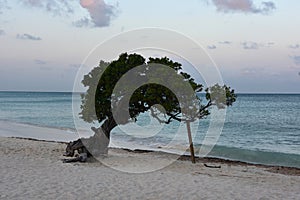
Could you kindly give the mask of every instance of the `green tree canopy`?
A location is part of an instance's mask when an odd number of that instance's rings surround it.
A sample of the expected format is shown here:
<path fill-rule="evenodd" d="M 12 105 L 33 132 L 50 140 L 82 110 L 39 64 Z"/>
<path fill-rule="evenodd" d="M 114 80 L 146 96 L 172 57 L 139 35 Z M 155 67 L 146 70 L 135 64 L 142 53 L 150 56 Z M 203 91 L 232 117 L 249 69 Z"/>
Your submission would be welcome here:
<path fill-rule="evenodd" d="M 169 123 L 173 120 L 184 121 L 193 121 L 196 119 L 202 118 L 210 114 L 209 108 L 214 105 L 221 109 L 231 105 L 236 99 L 234 92 L 230 87 L 217 85 L 205 89 L 202 84 L 197 83 L 189 74 L 184 72 L 180 63 L 173 61 L 166 57 L 160 58 L 149 58 L 147 61 L 142 55 L 125 53 L 120 55 L 118 59 L 109 63 L 103 61 L 88 74 L 84 76 L 82 83 L 87 88 L 87 92 L 82 95 L 82 102 L 80 115 L 83 120 L 90 123 L 96 121 L 100 123 L 101 127 L 97 129 L 96 134 L 104 134 L 108 139 L 105 145 L 109 144 L 110 133 L 113 128 L 119 124 L 125 124 L 133 120 L 136 121 L 140 113 L 150 111 L 153 117 L 163 123 Z M 205 91 L 207 100 L 203 101 L 195 93 Z M 116 89 L 121 80 L 123 80 L 125 75 L 132 73 L 122 84 L 119 84 L 121 89 Z M 121 114 L 127 112 L 122 109 L 128 110 L 129 115 Z M 128 96 L 128 90 L 133 92 Z M 140 82 L 146 82 L 142 85 L 139 85 Z M 117 115 L 119 120 L 114 120 Z M 162 106 L 152 107 L 158 104 Z M 164 85 L 159 83 L 167 83 Z"/>

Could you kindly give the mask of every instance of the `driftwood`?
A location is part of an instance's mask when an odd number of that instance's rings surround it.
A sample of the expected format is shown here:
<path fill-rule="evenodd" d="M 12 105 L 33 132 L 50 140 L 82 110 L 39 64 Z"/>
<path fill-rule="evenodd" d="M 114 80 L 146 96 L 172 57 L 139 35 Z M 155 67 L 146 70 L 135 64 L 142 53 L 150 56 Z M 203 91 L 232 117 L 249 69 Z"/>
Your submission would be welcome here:
<path fill-rule="evenodd" d="M 75 141 L 70 142 L 68 143 L 64 154 L 63 155 L 67 157 L 72 157 L 74 158 L 67 159 L 63 159 L 63 162 L 67 163 L 72 162 L 86 162 L 88 158 L 93 157 L 105 156 L 108 152 L 108 140 L 101 130 L 96 128 L 92 127 L 92 129 L 95 133 L 93 137 L 87 138 L 81 138 Z M 77 150 L 77 155 L 76 153 Z"/>
<path fill-rule="evenodd" d="M 78 154 L 74 157 L 76 158 L 67 159 L 63 159 L 64 164 L 65 163 L 78 162 L 86 162 L 88 157 L 87 154 L 88 153 L 80 153 L 82 154 Z"/>
<path fill-rule="evenodd" d="M 63 155 L 67 157 L 72 157 L 75 155 L 75 158 L 65 159 L 63 159 L 64 164 L 65 163 L 74 162 L 86 162 L 87 158 L 92 156 L 88 150 L 86 148 L 83 143 L 81 139 L 78 139 L 78 140 L 71 142 L 69 142 L 66 148 L 66 152 Z M 74 155 L 76 150 L 78 154 Z"/>
<path fill-rule="evenodd" d="M 69 157 L 73 157 L 75 153 L 76 149 L 79 154 L 84 153 L 88 153 L 87 149 L 86 148 L 83 144 L 81 139 L 78 139 L 78 140 L 71 142 L 69 142 L 66 148 L 66 152 L 62 155 Z"/>
<path fill-rule="evenodd" d="M 221 166 L 220 165 L 216 166 L 215 166 L 204 164 L 205 167 L 212 168 L 221 168 Z"/>

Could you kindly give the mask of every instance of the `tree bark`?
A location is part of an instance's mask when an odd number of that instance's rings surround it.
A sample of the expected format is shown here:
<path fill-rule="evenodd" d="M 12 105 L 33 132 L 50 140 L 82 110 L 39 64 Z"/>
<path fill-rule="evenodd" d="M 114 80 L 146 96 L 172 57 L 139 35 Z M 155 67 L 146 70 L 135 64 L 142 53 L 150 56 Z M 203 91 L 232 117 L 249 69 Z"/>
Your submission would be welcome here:
<path fill-rule="evenodd" d="M 98 128 L 92 127 L 92 129 L 95 133 L 93 136 L 87 139 L 82 139 L 83 144 L 87 150 L 91 153 L 93 157 L 97 157 L 105 155 L 107 155 L 108 151 L 108 148 L 110 140 L 110 136 L 111 130 L 117 126 L 117 125 L 113 117 L 108 117 L 101 126 L 102 127 Z"/>

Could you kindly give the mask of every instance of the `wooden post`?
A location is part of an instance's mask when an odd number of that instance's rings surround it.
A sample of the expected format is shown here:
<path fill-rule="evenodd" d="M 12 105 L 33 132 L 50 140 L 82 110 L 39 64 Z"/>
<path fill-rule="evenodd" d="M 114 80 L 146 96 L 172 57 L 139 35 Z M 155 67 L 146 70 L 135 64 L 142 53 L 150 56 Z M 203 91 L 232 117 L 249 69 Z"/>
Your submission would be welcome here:
<path fill-rule="evenodd" d="M 190 125 L 190 121 L 188 121 L 186 122 L 187 126 L 187 129 L 189 141 L 190 146 L 191 158 L 192 163 L 196 163 L 195 158 L 194 152 L 194 148 L 192 138 Z"/>

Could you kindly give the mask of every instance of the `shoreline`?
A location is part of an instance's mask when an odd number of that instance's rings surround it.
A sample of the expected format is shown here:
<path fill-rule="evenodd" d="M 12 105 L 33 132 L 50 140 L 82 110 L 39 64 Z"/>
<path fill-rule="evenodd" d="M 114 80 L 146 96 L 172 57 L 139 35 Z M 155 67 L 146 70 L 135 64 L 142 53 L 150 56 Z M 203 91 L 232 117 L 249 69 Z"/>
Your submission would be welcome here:
<path fill-rule="evenodd" d="M 264 169 L 270 172 L 277 173 L 285 175 L 291 175 L 300 176 L 300 168 L 294 167 L 279 166 L 273 165 L 268 165 L 255 163 L 251 163 L 242 161 L 226 159 L 222 158 L 212 157 L 205 157 L 201 158 L 197 156 L 195 156 L 196 162 L 200 163 L 204 163 L 207 162 L 213 164 L 223 164 L 237 166 L 243 166 L 245 167 L 252 166 Z M 161 151 L 157 150 L 157 151 L 153 150 L 135 149 L 122 148 L 114 147 L 109 147 L 110 150 L 121 150 L 136 154 L 155 153 L 162 154 L 166 156 L 170 155 L 171 156 L 178 156 L 178 160 L 182 161 L 191 162 L 191 156 L 189 155 L 180 155 L 173 153 Z M 22 140 L 26 140 L 40 142 L 50 143 L 67 144 L 67 142 L 53 141 L 45 140 L 41 140 L 32 138 L 12 137 L 7 137 L 9 138 Z"/>
<path fill-rule="evenodd" d="M 73 141 L 79 139 L 79 137 L 74 130 L 65 128 L 53 127 L 49 127 L 45 126 L 26 123 L 13 122 L 8 120 L 0 120 L 0 137 L 2 137 L 30 138 L 39 140 L 50 141 L 66 142 Z M 294 165 L 287 164 L 285 165 L 279 163 L 277 164 L 272 164 L 248 161 L 247 160 L 240 160 L 234 157 L 230 158 L 230 155 L 228 158 L 220 156 L 215 155 L 206 157 L 212 160 L 219 160 L 221 161 L 226 160 L 230 162 L 243 163 L 250 165 L 253 165 L 271 167 L 275 168 L 276 167 L 289 169 L 290 168 L 300 169 L 300 166 L 294 164 Z M 153 147 L 155 148 L 147 147 L 143 148 L 142 146 L 137 145 L 136 149 L 143 151 L 155 151 L 173 154 L 178 155 L 182 154 L 174 150 L 166 149 L 159 147 Z M 116 140 L 111 142 L 110 148 L 116 148 L 133 150 L 136 148 L 131 148 L 131 144 L 124 142 Z M 184 155 L 189 155 L 189 151 L 185 151 Z M 289 156 L 294 154 L 281 153 Z M 260 151 L 256 152 L 264 153 L 266 152 Z M 216 147 L 220 147 L 217 144 Z M 271 151 L 266 153 L 272 153 Z M 279 154 L 276 151 L 275 154 Z M 298 156 L 297 154 L 294 155 Z"/>
<path fill-rule="evenodd" d="M 222 164 L 240 166 L 252 166 L 261 168 L 266 169 L 271 172 L 276 173 L 287 175 L 293 175 L 300 176 L 300 168 L 294 167 L 279 166 L 273 165 L 268 165 L 253 163 L 235 160 L 213 157 L 205 157 L 201 158 L 197 156 L 195 156 L 196 162 L 198 162 L 202 163 L 206 162 L 214 164 Z M 113 148 L 115 149 L 119 149 L 135 153 L 143 153 L 158 152 L 158 153 L 174 155 L 174 154 L 162 151 L 156 151 L 137 149 L 133 150 L 124 148 Z M 178 159 L 184 161 L 191 162 L 191 156 L 189 155 L 180 155 Z"/>

